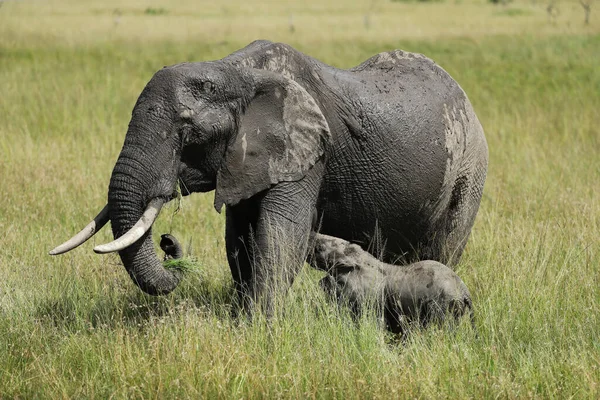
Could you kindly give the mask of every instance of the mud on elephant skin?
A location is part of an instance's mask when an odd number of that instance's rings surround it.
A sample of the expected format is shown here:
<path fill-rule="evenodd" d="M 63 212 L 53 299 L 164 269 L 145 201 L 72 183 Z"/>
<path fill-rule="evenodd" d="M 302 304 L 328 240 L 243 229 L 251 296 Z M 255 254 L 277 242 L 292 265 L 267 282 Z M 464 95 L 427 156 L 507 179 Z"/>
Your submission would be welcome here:
<path fill-rule="evenodd" d="M 181 274 L 164 268 L 152 243 L 151 228 L 164 203 L 174 199 L 178 185 L 184 195 L 215 190 L 214 206 L 219 211 L 226 205 L 225 239 L 228 261 L 237 291 L 246 298 L 272 298 L 272 278 L 285 278 L 283 288 L 290 285 L 305 259 L 314 213 L 317 209 L 321 232 L 357 243 L 370 243 L 375 235 L 388 245 L 381 249 L 385 261 L 430 259 L 453 265 L 461 256 L 479 207 L 487 169 L 488 152 L 483 130 L 464 91 L 443 69 L 424 56 L 398 50 L 381 53 L 348 70 L 331 67 L 284 44 L 258 40 L 221 60 L 173 65 L 159 70 L 146 85 L 134 106 L 124 143 L 110 179 L 107 205 L 79 234 L 50 252 L 58 255 L 81 245 L 110 220 L 115 241 L 95 248 L 96 253 L 117 252 L 133 281 L 145 292 L 156 296 L 169 293 L 178 285 Z M 279 258 L 284 252 L 289 259 L 284 265 Z"/>
<path fill-rule="evenodd" d="M 446 320 L 449 314 L 455 322 L 468 312 L 474 327 L 472 299 L 465 284 L 450 268 L 438 262 L 429 260 L 402 266 L 383 263 L 357 245 L 338 238 L 316 233 L 313 237 L 314 245 L 314 252 L 308 260 L 313 267 L 327 271 L 328 275 L 321 280 L 320 284 L 326 292 L 342 303 L 347 303 L 356 315 L 360 313 L 365 304 L 371 304 L 381 315 L 387 328 L 394 333 L 406 334 L 407 328 L 417 323 L 424 327 L 433 322 L 440 323 Z"/>

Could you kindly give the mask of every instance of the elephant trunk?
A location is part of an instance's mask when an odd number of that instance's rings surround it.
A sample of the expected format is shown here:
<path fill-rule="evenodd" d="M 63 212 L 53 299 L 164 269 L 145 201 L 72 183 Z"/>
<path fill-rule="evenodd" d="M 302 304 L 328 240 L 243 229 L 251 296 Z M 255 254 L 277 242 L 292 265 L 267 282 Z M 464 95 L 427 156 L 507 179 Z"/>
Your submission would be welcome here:
<path fill-rule="evenodd" d="M 170 198 L 176 177 L 166 178 L 156 171 L 164 171 L 169 169 L 146 169 L 141 165 L 160 165 L 160 163 L 140 163 L 139 159 L 143 154 L 142 150 L 134 151 L 128 151 L 124 148 L 114 168 L 109 187 L 108 205 L 113 234 L 115 239 L 119 238 L 131 229 L 143 215 L 145 209 L 152 200 Z M 181 278 L 179 272 L 165 269 L 154 248 L 151 227 L 141 238 L 129 246 L 119 251 L 120 258 L 130 276 L 140 289 L 151 295 L 166 295 L 176 288 Z M 175 175 L 174 170 L 169 173 Z"/>

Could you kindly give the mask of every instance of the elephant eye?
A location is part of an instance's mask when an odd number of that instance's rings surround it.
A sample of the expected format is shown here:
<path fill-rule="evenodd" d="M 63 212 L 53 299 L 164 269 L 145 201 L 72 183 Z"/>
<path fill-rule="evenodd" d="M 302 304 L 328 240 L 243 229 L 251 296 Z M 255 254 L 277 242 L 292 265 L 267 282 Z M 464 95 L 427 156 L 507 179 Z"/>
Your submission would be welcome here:
<path fill-rule="evenodd" d="M 212 82 L 208 81 L 206 81 L 202 83 L 202 91 L 205 93 L 211 94 L 215 92 L 215 86 Z"/>

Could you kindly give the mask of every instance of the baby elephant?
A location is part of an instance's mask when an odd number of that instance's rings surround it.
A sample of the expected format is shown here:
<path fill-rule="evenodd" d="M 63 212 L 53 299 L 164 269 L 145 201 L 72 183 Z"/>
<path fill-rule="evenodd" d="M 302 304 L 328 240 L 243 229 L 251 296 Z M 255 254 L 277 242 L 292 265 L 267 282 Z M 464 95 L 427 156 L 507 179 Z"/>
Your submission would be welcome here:
<path fill-rule="evenodd" d="M 431 322 L 443 322 L 449 313 L 457 320 L 469 309 L 472 323 L 473 312 L 470 294 L 465 284 L 450 268 L 436 261 L 423 261 L 404 266 L 400 266 L 383 263 L 357 245 L 338 238 L 316 233 L 313 237 L 315 242 L 314 254 L 309 257 L 309 262 L 313 267 L 327 271 L 329 275 L 321 280 L 321 285 L 330 295 L 335 295 L 338 300 L 347 301 L 354 313 L 360 313 L 362 305 L 370 303 L 375 306 L 382 316 L 387 328 L 394 333 L 406 334 L 409 326 L 416 322 L 425 327 Z"/>

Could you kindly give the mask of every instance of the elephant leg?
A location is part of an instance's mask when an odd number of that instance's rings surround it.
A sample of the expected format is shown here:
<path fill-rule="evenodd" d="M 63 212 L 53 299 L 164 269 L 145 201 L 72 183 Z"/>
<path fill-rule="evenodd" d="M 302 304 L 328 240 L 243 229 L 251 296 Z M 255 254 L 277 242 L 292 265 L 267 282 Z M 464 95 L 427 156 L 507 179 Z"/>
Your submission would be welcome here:
<path fill-rule="evenodd" d="M 252 235 L 255 228 L 258 214 L 256 205 L 251 201 L 243 201 L 234 206 L 228 206 L 226 210 L 226 220 L 225 239 L 227 256 L 236 292 L 240 298 L 239 304 L 243 306 L 247 305 L 249 289 L 252 285 L 252 272 L 255 258 L 254 245 Z"/>
<path fill-rule="evenodd" d="M 322 163 L 317 163 L 302 180 L 291 182 L 282 182 L 268 190 L 260 200 L 259 214 L 255 234 L 257 263 L 255 267 L 253 281 L 253 298 L 261 302 L 268 314 L 272 313 L 276 295 L 283 294 L 289 289 L 306 258 L 309 238 L 313 225 L 316 203 L 322 175 L 324 170 Z"/>

